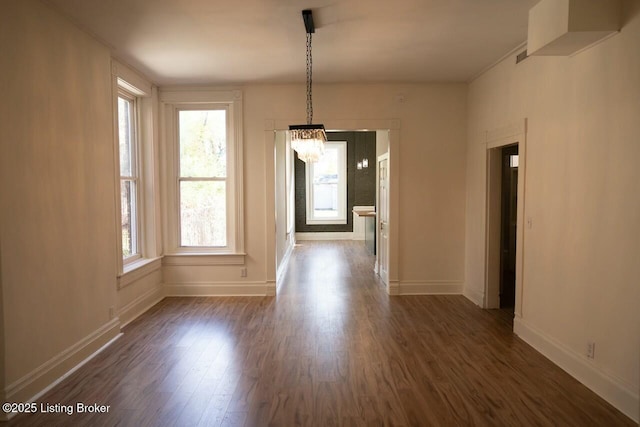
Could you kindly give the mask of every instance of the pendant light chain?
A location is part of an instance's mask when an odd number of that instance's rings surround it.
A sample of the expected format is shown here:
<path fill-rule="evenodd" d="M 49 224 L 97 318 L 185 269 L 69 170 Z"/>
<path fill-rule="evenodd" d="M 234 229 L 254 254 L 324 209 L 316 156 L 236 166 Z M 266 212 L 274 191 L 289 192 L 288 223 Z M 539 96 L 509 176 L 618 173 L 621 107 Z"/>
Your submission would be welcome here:
<path fill-rule="evenodd" d="M 299 159 L 306 163 L 311 163 L 318 162 L 322 157 L 325 151 L 325 144 L 327 140 L 324 124 L 313 124 L 312 74 L 312 34 L 315 30 L 311 9 L 302 10 L 306 33 L 306 113 L 307 123 L 304 125 L 290 125 L 289 129 L 291 141 L 291 147 L 297 154 Z"/>
<path fill-rule="evenodd" d="M 306 75 L 307 85 L 306 89 L 307 101 L 307 124 L 312 124 L 313 120 L 312 86 L 312 34 L 307 32 L 306 45 L 307 48 L 306 53 Z"/>

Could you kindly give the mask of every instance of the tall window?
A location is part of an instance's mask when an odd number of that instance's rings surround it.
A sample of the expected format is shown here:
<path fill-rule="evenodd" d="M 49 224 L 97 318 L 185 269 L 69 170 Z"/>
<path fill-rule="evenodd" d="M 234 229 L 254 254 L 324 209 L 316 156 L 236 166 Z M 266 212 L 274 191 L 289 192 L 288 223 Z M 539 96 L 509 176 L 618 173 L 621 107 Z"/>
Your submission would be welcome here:
<path fill-rule="evenodd" d="M 324 156 L 318 162 L 306 164 L 306 179 L 307 183 L 306 200 L 307 204 L 306 214 L 307 224 L 347 224 L 346 209 L 346 141 L 332 141 L 326 143 Z"/>
<path fill-rule="evenodd" d="M 164 118 L 165 144 L 164 152 L 167 168 L 165 175 L 165 228 L 167 232 L 164 242 L 166 259 L 175 265 L 189 265 L 228 264 L 244 264 L 244 252 L 242 130 L 242 92 L 237 90 L 202 90 L 164 90 L 159 93 Z"/>
<path fill-rule="evenodd" d="M 119 92 L 118 99 L 118 129 L 120 169 L 121 213 L 122 253 L 125 264 L 141 257 L 140 245 L 139 180 L 138 153 L 138 141 L 136 123 L 136 98 L 125 92 Z"/>
<path fill-rule="evenodd" d="M 227 247 L 227 209 L 226 205 L 227 185 L 227 109 L 208 109 L 206 110 L 179 110 L 178 115 L 179 141 L 179 179 L 180 235 L 180 247 Z"/>

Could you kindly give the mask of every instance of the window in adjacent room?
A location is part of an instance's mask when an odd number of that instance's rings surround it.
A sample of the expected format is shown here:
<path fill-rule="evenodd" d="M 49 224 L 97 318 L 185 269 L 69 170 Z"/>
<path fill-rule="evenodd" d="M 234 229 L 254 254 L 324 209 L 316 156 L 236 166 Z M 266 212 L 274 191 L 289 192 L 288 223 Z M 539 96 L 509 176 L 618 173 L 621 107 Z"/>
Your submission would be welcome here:
<path fill-rule="evenodd" d="M 305 168 L 306 176 L 306 224 L 347 224 L 346 209 L 347 178 L 346 157 L 346 141 L 330 141 L 325 144 L 325 153 L 319 161 L 314 163 L 307 163 Z"/>

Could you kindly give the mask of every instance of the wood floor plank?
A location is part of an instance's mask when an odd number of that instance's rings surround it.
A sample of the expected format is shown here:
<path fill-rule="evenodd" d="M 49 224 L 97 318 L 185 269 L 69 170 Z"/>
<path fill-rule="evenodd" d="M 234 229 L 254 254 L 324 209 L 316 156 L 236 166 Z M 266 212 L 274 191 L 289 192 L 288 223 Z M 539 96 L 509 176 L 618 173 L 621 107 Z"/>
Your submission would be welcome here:
<path fill-rule="evenodd" d="M 512 334 L 509 313 L 480 309 L 462 296 L 450 295 L 390 297 L 373 272 L 373 260 L 360 242 L 337 242 L 307 242 L 297 245 L 276 297 L 236 297 L 166 298 L 123 329 L 125 335 L 39 399 L 39 403 L 70 405 L 79 402 L 111 405 L 108 414 L 60 414 L 44 413 L 17 416 L 6 425 L 15 426 L 341 426 L 632 426 L 633 422 Z"/>

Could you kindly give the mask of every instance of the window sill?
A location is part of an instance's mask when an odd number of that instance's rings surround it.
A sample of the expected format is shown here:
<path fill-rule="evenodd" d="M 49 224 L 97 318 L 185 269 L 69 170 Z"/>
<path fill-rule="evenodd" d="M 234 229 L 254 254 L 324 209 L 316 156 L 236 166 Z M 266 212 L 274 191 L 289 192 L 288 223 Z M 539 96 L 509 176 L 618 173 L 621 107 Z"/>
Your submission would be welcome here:
<path fill-rule="evenodd" d="M 162 260 L 161 256 L 156 258 L 142 258 L 124 266 L 123 272 L 117 279 L 118 289 L 121 289 L 157 270 L 161 268 L 162 264 Z"/>
<path fill-rule="evenodd" d="M 177 254 L 173 254 L 165 255 L 163 259 L 162 264 L 166 266 L 200 266 L 223 265 L 244 265 L 246 253 L 219 253 L 215 254 L 209 253 L 179 253 Z"/>
<path fill-rule="evenodd" d="M 330 220 L 310 219 L 307 219 L 306 221 L 306 225 L 344 225 L 348 224 L 346 219 Z"/>

